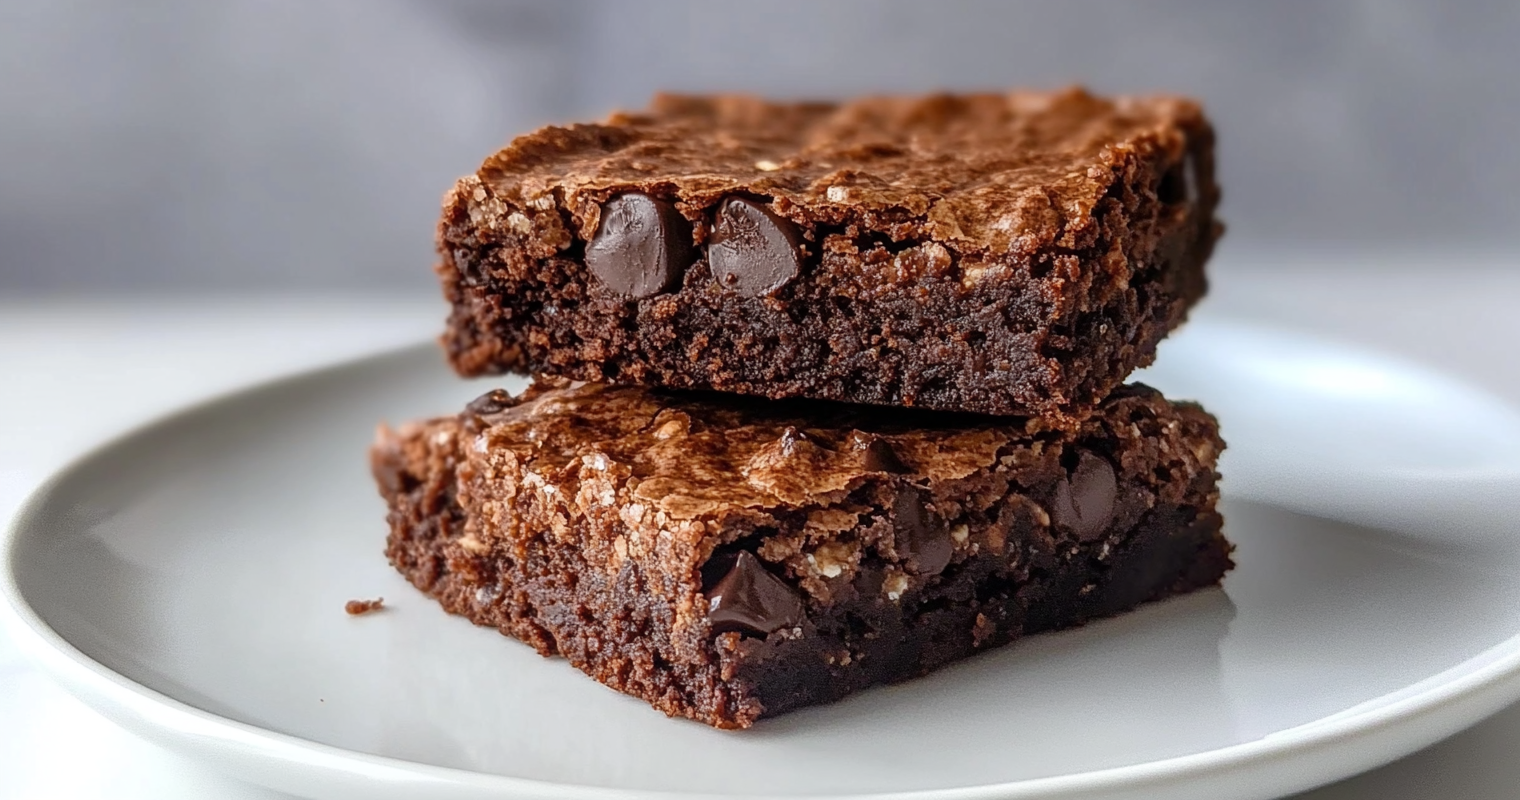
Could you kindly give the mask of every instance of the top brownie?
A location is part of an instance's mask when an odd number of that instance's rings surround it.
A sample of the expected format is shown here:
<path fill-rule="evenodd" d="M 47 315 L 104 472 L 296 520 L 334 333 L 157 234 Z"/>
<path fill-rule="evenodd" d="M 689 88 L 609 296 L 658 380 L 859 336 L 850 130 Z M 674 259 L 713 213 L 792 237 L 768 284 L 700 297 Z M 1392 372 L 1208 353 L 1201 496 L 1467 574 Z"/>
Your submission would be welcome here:
<path fill-rule="evenodd" d="M 1059 93 L 869 98 L 843 103 L 775 103 L 745 96 L 658 97 L 646 112 L 615 114 L 603 123 L 544 128 L 515 140 L 448 192 L 438 233 L 441 279 L 453 308 L 444 342 L 455 369 L 467 375 L 517 370 L 584 380 L 1040 417 L 1059 422 L 1081 419 L 1133 370 L 1152 361 L 1156 345 L 1204 292 L 1203 266 L 1219 233 L 1211 127 L 1193 101 L 1167 97 L 1103 99 L 1071 89 Z"/>

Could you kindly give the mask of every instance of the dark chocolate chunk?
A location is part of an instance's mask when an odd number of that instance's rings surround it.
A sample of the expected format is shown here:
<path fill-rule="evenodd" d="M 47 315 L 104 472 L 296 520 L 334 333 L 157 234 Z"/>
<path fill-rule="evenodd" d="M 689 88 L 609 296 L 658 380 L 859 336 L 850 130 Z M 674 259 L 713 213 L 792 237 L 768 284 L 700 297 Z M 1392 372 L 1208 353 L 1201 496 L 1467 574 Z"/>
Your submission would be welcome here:
<path fill-rule="evenodd" d="M 586 247 L 585 262 L 590 271 L 614 292 L 635 299 L 649 297 L 669 290 L 676 286 L 685 270 L 695 259 L 690 224 L 671 204 L 642 194 L 630 193 L 611 198 L 602 208 L 600 221 L 596 234 Z"/>
<path fill-rule="evenodd" d="M 466 432 L 471 433 L 478 433 L 486 424 L 484 418 L 500 413 L 516 405 L 519 401 L 512 394 L 502 389 L 495 389 L 476 398 L 467 405 L 463 416 Z"/>
<path fill-rule="evenodd" d="M 785 583 L 765 569 L 758 558 L 748 551 L 741 551 L 729 571 L 708 594 L 710 627 L 714 633 L 733 631 L 754 635 L 766 635 L 777 630 L 799 624 L 805 618 L 802 599 Z"/>
<path fill-rule="evenodd" d="M 921 575 L 933 575 L 943 571 L 950 562 L 954 549 L 954 542 L 949 538 L 948 528 L 941 519 L 926 508 L 921 494 L 916 488 L 906 487 L 898 495 L 894 504 L 894 524 L 898 548 L 902 550 L 914 572 Z"/>
<path fill-rule="evenodd" d="M 720 207 L 708 250 L 709 265 L 716 281 L 722 286 L 745 296 L 756 297 L 776 291 L 799 275 L 802 264 L 802 236 L 795 224 L 775 214 L 762 205 L 744 198 L 728 198 Z"/>
<path fill-rule="evenodd" d="M 518 399 L 509 392 L 503 389 L 494 389 L 476 398 L 468 403 L 465 410 L 469 414 L 475 416 L 486 416 L 499 413 L 518 404 Z"/>
<path fill-rule="evenodd" d="M 742 550 L 725 546 L 715 550 L 709 558 L 700 568 L 703 594 L 712 594 L 718 585 L 729 573 L 734 568 L 739 554 Z"/>
<path fill-rule="evenodd" d="M 862 467 L 865 471 L 897 474 L 904 474 L 911 471 L 900 459 L 889 442 L 883 439 L 856 431 L 852 438 L 852 447 L 861 453 Z"/>
<path fill-rule="evenodd" d="M 1113 466 L 1103 457 L 1084 450 L 1071 474 L 1057 483 L 1051 509 L 1055 523 L 1076 533 L 1079 538 L 1085 540 L 1099 537 L 1114 517 L 1117 495 L 1117 481 Z"/>

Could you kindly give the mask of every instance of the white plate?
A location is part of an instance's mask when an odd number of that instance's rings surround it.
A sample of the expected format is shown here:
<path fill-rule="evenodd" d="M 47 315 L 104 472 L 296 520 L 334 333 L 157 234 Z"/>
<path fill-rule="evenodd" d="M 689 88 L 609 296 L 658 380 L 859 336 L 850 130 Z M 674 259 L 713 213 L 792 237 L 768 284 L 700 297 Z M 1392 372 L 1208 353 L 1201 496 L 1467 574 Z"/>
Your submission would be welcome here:
<path fill-rule="evenodd" d="M 665 717 L 501 636 L 448 616 L 393 574 L 382 557 L 383 509 L 368 479 L 364 455 L 375 421 L 454 410 L 485 387 L 455 380 L 428 346 L 287 380 L 179 414 L 91 453 L 37 492 L 11 529 L 0 574 L 11 630 L 25 649 L 74 693 L 121 724 L 171 748 L 268 787 L 319 798 L 653 797 L 669 793 L 964 798 L 1267 798 L 1307 788 L 1389 761 L 1456 731 L 1520 696 L 1520 413 L 1464 385 L 1403 363 L 1278 331 L 1198 321 L 1163 347 L 1162 364 L 1144 377 L 1176 396 L 1200 396 L 1224 421 L 1227 531 L 1238 544 L 1238 567 L 1224 586 L 1071 632 L 1035 637 L 917 681 L 762 723 L 746 733 L 721 732 Z M 342 612 L 346 599 L 384 595 L 387 611 L 354 619 Z"/>

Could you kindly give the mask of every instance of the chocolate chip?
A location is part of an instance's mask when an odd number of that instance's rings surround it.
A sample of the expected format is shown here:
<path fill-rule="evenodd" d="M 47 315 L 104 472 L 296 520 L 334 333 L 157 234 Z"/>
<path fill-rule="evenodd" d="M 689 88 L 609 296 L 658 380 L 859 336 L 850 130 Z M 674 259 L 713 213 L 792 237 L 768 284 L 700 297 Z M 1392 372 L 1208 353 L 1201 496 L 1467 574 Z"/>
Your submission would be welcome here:
<path fill-rule="evenodd" d="M 916 488 L 906 487 L 897 495 L 894 505 L 894 524 L 898 549 L 903 551 L 911 568 L 919 575 L 931 575 L 941 573 L 950 562 L 954 551 L 954 542 L 949 538 L 948 528 L 941 519 L 926 508 L 921 494 Z"/>
<path fill-rule="evenodd" d="M 495 389 L 476 398 L 467 404 L 462 418 L 465 431 L 472 434 L 478 433 L 486 427 L 485 417 L 497 414 L 518 404 L 519 400 L 505 390 Z"/>
<path fill-rule="evenodd" d="M 633 193 L 617 196 L 603 205 L 597 232 L 585 249 L 585 259 L 588 269 L 612 291 L 635 299 L 649 297 L 669 290 L 676 286 L 685 270 L 695 259 L 690 224 L 671 204 L 642 194 Z"/>
<path fill-rule="evenodd" d="M 1051 509 L 1052 516 L 1056 524 L 1071 530 L 1082 540 L 1095 539 L 1104 532 L 1114 516 L 1118 489 L 1115 471 L 1107 459 L 1084 450 L 1071 474 L 1057 483 Z"/>
<path fill-rule="evenodd" d="M 897 474 L 904 474 L 911 471 L 899 458 L 889 442 L 881 438 L 856 431 L 852 438 L 853 448 L 861 453 L 863 471 Z"/>
<path fill-rule="evenodd" d="M 763 636 L 780 629 L 799 625 L 804 617 L 804 607 L 801 598 L 781 580 L 767 570 L 756 556 L 748 551 L 741 551 L 728 572 L 707 595 L 709 603 L 709 623 L 714 634 L 732 631 Z"/>
<path fill-rule="evenodd" d="M 719 208 L 714 232 L 710 239 L 708 254 L 709 266 L 718 284 L 746 296 L 755 297 L 775 292 L 798 275 L 802 265 L 802 235 L 793 223 L 775 214 L 762 205 L 744 198 L 728 198 Z"/>
<path fill-rule="evenodd" d="M 499 413 L 517 404 L 516 398 L 510 393 L 502 389 L 494 389 L 476 398 L 468 403 L 465 409 L 467 413 L 478 416 L 484 416 Z"/>

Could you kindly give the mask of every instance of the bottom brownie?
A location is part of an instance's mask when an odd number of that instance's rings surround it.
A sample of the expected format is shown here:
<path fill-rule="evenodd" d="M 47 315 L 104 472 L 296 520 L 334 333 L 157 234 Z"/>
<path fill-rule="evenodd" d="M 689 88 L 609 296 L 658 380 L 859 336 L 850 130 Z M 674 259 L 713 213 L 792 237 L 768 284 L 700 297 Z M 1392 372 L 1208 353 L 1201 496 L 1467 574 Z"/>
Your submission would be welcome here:
<path fill-rule="evenodd" d="M 1218 513 L 1215 464 L 1222 445 L 1214 420 L 1195 405 L 1170 402 L 1141 385 L 1118 390 L 1076 433 L 1045 429 L 1031 421 L 673 393 L 635 388 L 539 383 L 519 398 L 493 391 L 460 415 L 381 431 L 371 455 L 375 474 L 390 509 L 389 559 L 409 580 L 452 612 L 527 642 L 544 655 L 561 655 L 596 679 L 673 714 L 728 728 L 917 675 L 1028 633 L 1067 627 L 1163 597 L 1216 584 L 1232 564 Z"/>

